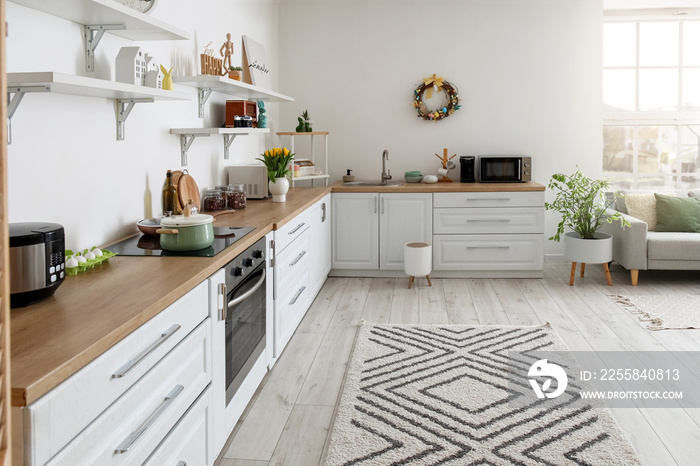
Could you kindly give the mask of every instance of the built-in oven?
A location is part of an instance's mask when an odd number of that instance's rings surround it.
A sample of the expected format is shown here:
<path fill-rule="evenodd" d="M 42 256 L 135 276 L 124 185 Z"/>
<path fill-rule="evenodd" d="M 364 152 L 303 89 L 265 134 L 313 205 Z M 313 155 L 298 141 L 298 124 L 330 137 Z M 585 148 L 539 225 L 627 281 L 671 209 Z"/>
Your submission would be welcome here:
<path fill-rule="evenodd" d="M 224 269 L 227 294 L 225 314 L 225 369 L 226 403 L 229 403 L 253 366 L 265 351 L 266 337 L 266 290 L 265 237 L 261 239 L 226 265 Z"/>

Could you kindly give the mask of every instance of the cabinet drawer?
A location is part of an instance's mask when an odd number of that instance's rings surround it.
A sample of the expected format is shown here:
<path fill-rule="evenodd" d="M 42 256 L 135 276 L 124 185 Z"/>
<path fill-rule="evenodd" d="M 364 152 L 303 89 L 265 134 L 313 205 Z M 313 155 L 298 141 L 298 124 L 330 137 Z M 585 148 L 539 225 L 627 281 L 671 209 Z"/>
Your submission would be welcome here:
<path fill-rule="evenodd" d="M 50 461 L 50 465 L 98 464 L 102 466 L 142 464 L 152 453 L 155 447 L 162 441 L 211 381 L 210 367 L 211 321 L 207 319 L 126 393 L 113 404 Z"/>
<path fill-rule="evenodd" d="M 543 266 L 543 258 L 544 240 L 542 234 L 525 234 L 521 235 L 434 235 L 433 268 L 437 270 L 483 270 L 487 271 L 502 270 L 518 271 L 523 270 L 541 270 Z"/>
<path fill-rule="evenodd" d="M 544 209 L 540 207 L 520 207 L 518 208 L 448 208 L 434 209 L 433 213 L 434 219 L 433 229 L 435 234 L 451 234 L 498 233 L 502 234 L 515 233 L 542 233 L 544 229 Z"/>
<path fill-rule="evenodd" d="M 544 206 L 544 191 L 521 192 L 511 191 L 504 192 L 478 192 L 456 193 L 434 193 L 433 203 L 435 208 L 450 207 L 529 207 Z"/>
<path fill-rule="evenodd" d="M 288 288 L 291 282 L 295 282 L 297 277 L 301 271 L 308 269 L 311 254 L 310 245 L 310 233 L 307 228 L 300 236 L 281 253 L 276 254 L 275 263 L 275 294 L 276 296 L 284 290 Z"/>
<path fill-rule="evenodd" d="M 308 308 L 310 303 L 309 274 L 308 269 L 301 271 L 288 288 L 278 295 L 275 301 L 275 316 L 274 321 L 275 343 L 274 347 L 275 353 L 275 357 L 278 357 L 293 334 Z"/>
<path fill-rule="evenodd" d="M 208 311 L 207 306 L 208 300 L 206 283 L 202 283 L 181 298 L 50 392 L 25 409 L 26 422 L 32 433 L 30 438 L 25 437 L 25 450 L 35 463 L 42 464 L 54 455 L 127 390 L 207 317 Z"/>
<path fill-rule="evenodd" d="M 210 394 L 212 388 L 207 388 L 195 403 L 179 421 L 164 441 L 143 466 L 178 465 L 213 465 L 213 452 L 209 448 L 210 440 L 207 436 L 211 415 Z"/>
<path fill-rule="evenodd" d="M 303 212 L 274 232 L 276 254 L 279 254 L 298 237 L 305 231 L 307 230 L 310 224 L 309 211 Z"/>

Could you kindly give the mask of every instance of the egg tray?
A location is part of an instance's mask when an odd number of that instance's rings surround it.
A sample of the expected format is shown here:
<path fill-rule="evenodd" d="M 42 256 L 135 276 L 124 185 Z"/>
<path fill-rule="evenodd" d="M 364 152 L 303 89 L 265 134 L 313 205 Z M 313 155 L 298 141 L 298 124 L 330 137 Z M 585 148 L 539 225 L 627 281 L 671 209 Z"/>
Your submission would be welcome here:
<path fill-rule="evenodd" d="M 87 260 L 86 262 L 81 263 L 75 267 L 66 267 L 65 270 L 67 275 L 72 276 L 76 275 L 89 269 L 108 261 L 112 257 L 118 254 L 102 249 L 103 255 L 94 259 Z M 68 257 L 77 253 L 71 250 L 66 250 L 64 257 Z M 83 255 L 90 251 L 86 249 L 80 254 Z"/>

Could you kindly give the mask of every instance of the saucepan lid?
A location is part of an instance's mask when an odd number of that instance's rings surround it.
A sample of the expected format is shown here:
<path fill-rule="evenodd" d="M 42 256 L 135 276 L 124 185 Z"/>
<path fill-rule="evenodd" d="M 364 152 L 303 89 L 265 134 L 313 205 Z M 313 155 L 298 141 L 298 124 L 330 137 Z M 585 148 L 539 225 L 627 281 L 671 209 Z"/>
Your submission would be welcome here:
<path fill-rule="evenodd" d="M 196 226 L 208 224 L 213 222 L 214 217 L 210 215 L 206 214 L 195 214 L 188 217 L 182 215 L 178 215 L 167 217 L 161 218 L 161 225 L 165 227 Z"/>

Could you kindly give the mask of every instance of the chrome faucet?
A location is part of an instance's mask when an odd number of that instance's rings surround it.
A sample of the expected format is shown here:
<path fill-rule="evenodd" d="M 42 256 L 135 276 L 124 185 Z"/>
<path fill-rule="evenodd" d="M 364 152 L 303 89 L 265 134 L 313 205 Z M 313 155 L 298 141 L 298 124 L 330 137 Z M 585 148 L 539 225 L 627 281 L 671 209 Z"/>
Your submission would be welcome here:
<path fill-rule="evenodd" d="M 386 161 L 389 159 L 388 154 L 388 150 L 384 150 L 382 156 L 382 167 L 381 184 L 383 185 L 387 184 L 387 181 L 392 179 L 390 172 L 391 171 L 386 168 Z"/>

